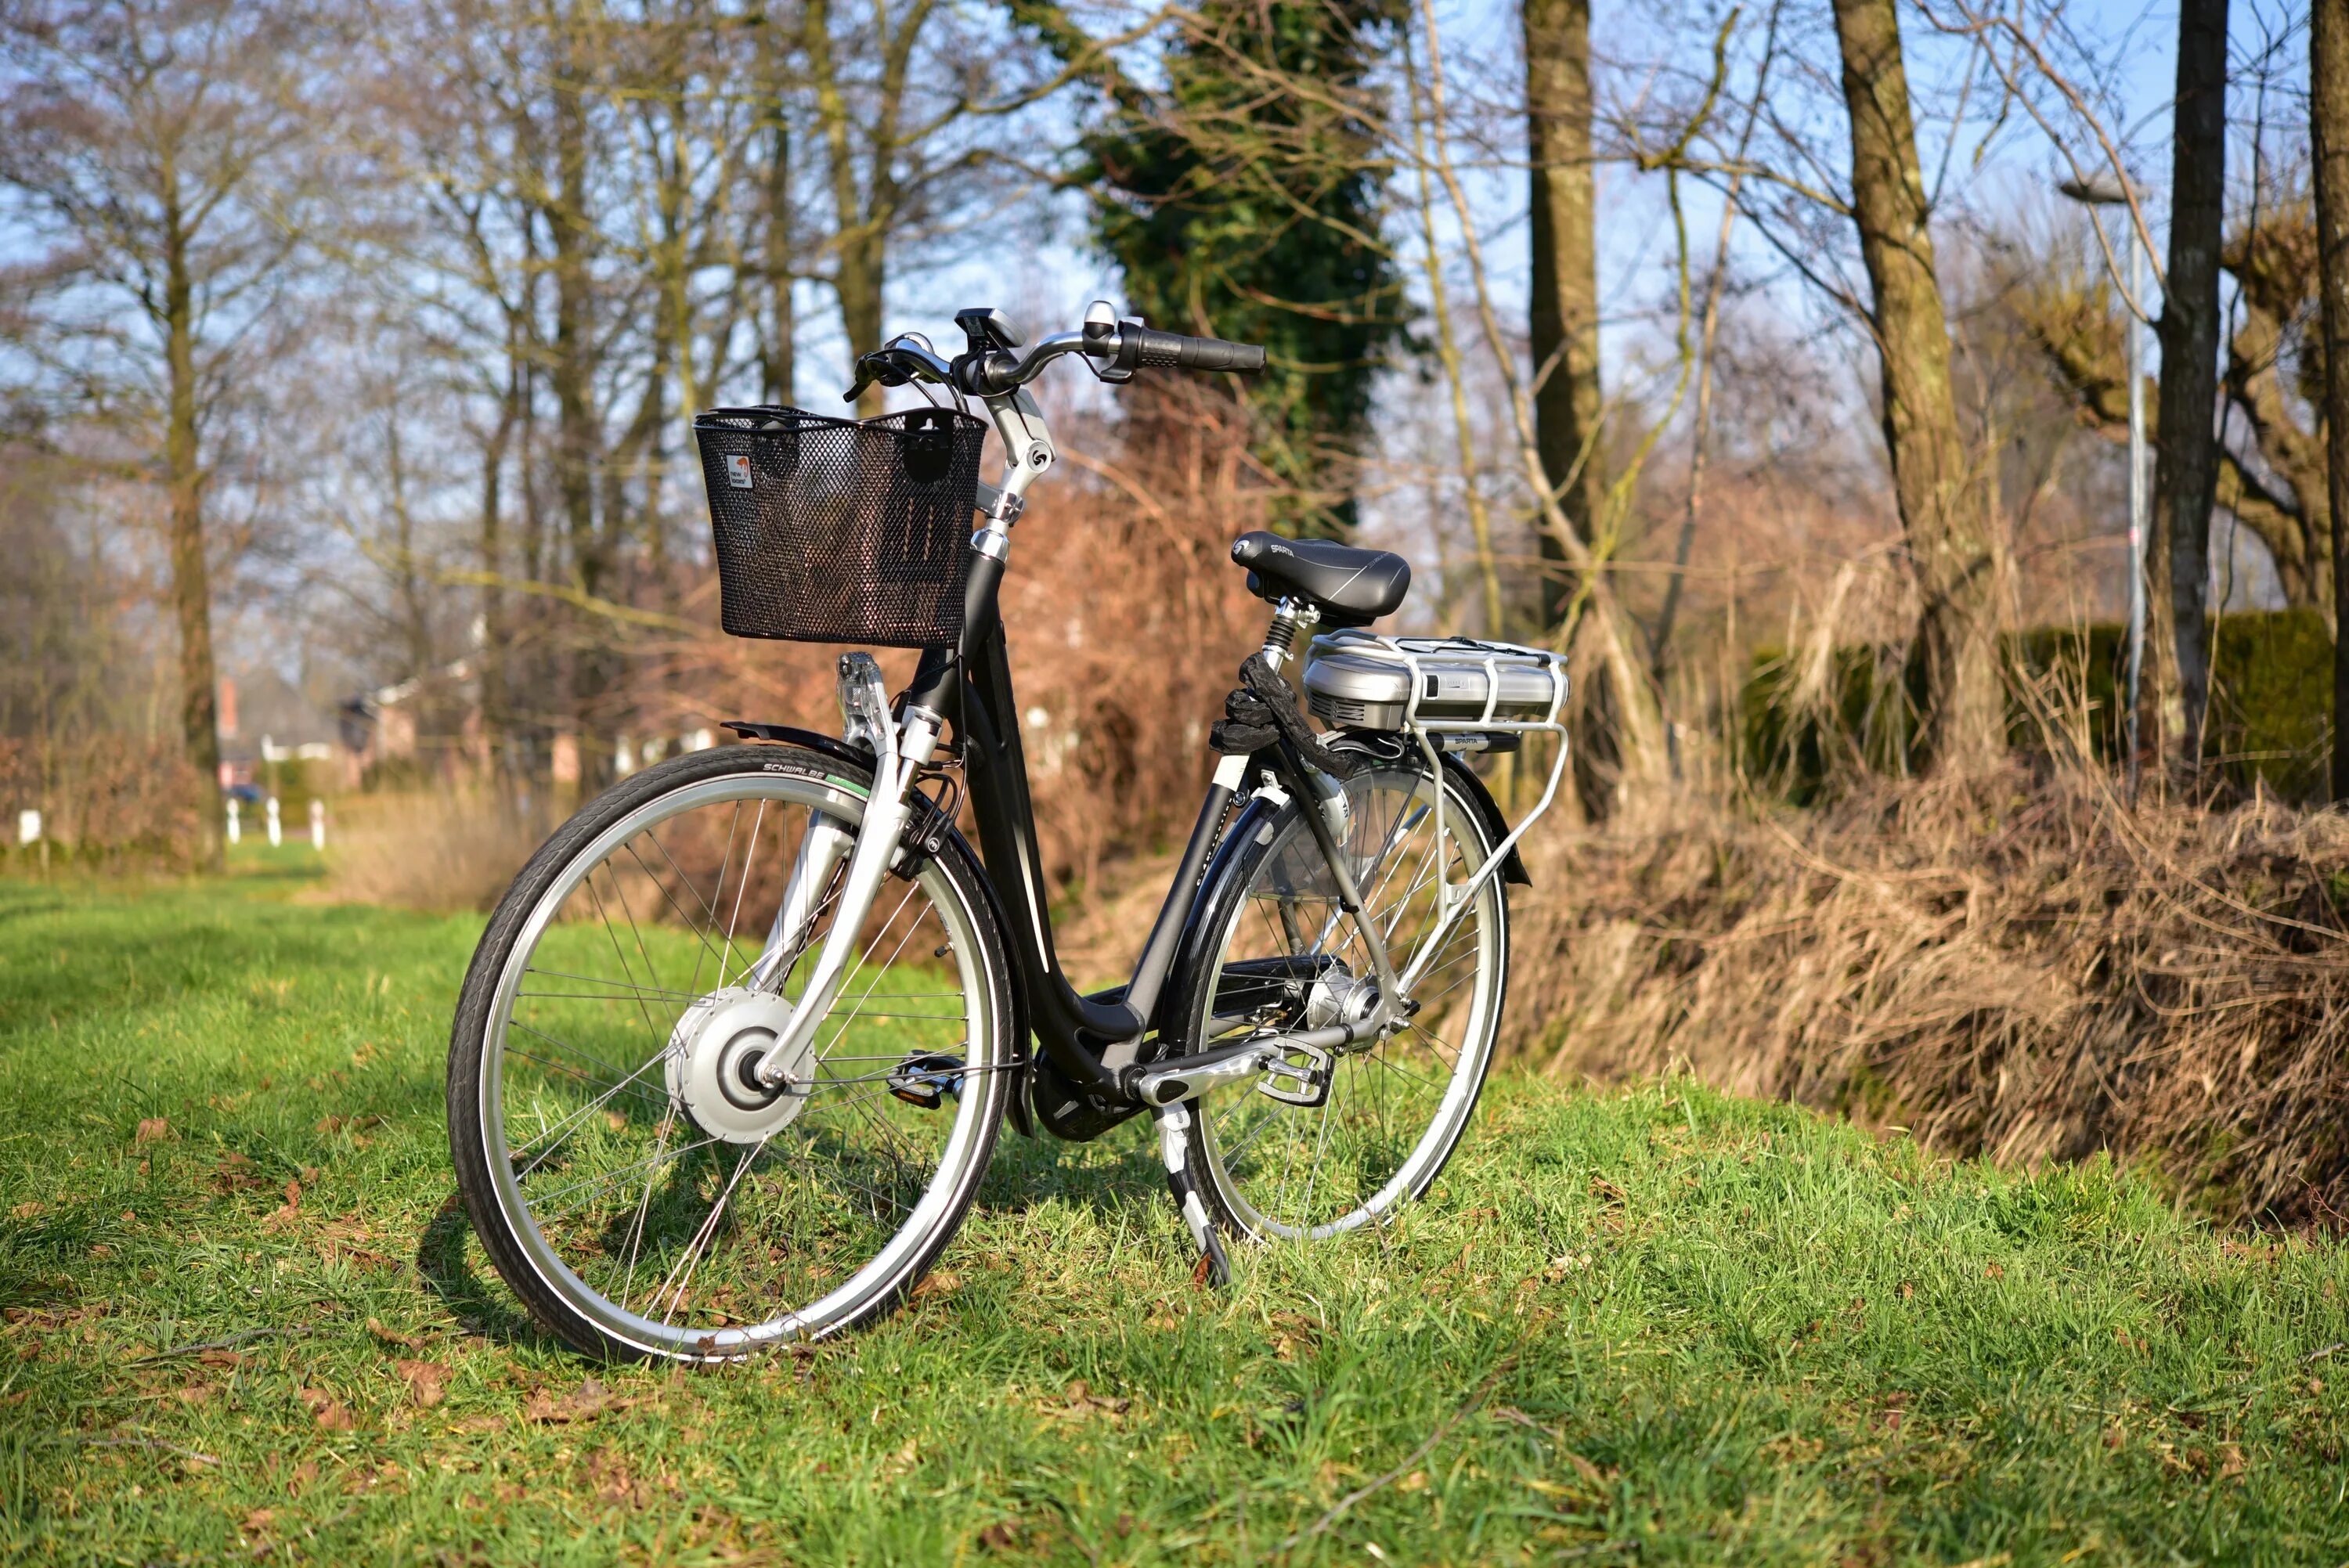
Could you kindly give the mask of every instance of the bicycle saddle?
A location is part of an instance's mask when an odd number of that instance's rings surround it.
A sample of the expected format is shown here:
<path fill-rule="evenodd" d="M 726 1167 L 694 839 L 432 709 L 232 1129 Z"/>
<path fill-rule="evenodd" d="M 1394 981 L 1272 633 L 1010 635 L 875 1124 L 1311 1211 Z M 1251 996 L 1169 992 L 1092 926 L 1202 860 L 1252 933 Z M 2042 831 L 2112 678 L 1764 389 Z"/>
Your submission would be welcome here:
<path fill-rule="evenodd" d="M 1257 531 L 1242 535 L 1232 546 L 1232 560 L 1248 569 L 1248 591 L 1269 602 L 1289 597 L 1310 603 L 1319 610 L 1324 624 L 1335 627 L 1365 625 L 1394 611 L 1403 601 L 1411 582 L 1409 562 L 1395 553 L 1351 547 L 1323 540 L 1291 540 L 1268 531 Z"/>

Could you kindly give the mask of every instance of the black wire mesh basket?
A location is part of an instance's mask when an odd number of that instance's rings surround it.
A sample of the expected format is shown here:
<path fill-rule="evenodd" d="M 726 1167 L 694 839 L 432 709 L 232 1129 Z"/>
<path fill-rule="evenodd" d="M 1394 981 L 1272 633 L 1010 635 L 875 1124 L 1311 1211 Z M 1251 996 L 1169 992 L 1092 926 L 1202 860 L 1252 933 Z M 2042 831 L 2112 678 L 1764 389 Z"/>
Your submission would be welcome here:
<path fill-rule="evenodd" d="M 735 636 L 913 647 L 955 643 L 964 625 L 964 593 L 986 422 L 961 412 L 931 407 L 854 421 L 778 407 L 710 409 L 693 423 L 705 472 L 719 577 L 722 629 Z"/>

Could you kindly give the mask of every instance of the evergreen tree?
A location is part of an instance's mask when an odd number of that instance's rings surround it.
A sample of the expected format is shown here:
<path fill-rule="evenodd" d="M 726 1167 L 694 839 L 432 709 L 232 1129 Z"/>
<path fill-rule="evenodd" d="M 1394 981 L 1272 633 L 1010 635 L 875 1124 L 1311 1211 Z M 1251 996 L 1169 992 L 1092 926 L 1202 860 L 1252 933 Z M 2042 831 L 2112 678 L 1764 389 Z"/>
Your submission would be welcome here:
<path fill-rule="evenodd" d="M 1300 492 L 1287 521 L 1299 531 L 1341 532 L 1355 520 L 1348 469 L 1369 428 L 1374 378 L 1404 330 L 1398 269 L 1381 239 L 1386 174 L 1358 105 L 1403 17 L 1398 0 L 1210 1 L 1191 16 L 1163 54 L 1164 88 L 1145 88 L 1120 71 L 1052 5 L 1023 4 L 1020 15 L 1105 91 L 1108 122 L 1083 141 L 1096 242 L 1123 268 L 1130 309 L 1160 328 L 1265 345 L 1271 363 L 1265 376 L 1237 389 L 1259 418 L 1258 459 Z"/>

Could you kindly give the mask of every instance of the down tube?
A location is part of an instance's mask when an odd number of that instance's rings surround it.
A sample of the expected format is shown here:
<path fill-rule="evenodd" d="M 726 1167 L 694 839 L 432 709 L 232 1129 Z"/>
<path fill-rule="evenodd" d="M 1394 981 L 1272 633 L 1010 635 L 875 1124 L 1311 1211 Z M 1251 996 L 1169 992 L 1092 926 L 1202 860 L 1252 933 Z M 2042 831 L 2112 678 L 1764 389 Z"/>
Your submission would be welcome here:
<path fill-rule="evenodd" d="M 1036 1036 L 1054 1065 L 1075 1084 L 1103 1099 L 1124 1104 L 1127 1097 L 1081 1037 L 1089 1036 L 1102 1045 L 1139 1034 L 1143 1023 L 1126 1007 L 1092 1003 L 1075 992 L 1060 968 L 1055 952 L 1005 645 L 999 623 L 991 613 L 974 617 L 966 637 L 960 718 L 968 738 L 970 794 L 987 870 L 1008 912 Z M 973 562 L 973 575 L 996 564 L 983 556 Z"/>

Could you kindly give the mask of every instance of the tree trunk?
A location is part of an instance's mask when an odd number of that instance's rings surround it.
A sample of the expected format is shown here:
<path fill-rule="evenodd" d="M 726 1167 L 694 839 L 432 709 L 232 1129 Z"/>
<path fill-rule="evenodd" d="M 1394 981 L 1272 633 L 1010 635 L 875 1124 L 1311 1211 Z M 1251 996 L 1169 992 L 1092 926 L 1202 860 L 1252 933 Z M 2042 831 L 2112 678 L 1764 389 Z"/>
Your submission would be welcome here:
<path fill-rule="evenodd" d="M 209 565 L 202 511 L 203 475 L 200 463 L 194 336 L 194 293 L 188 253 L 190 238 L 181 220 L 175 187 L 166 193 L 164 325 L 169 383 L 165 456 L 168 491 L 172 603 L 180 642 L 181 717 L 185 755 L 202 779 L 196 789 L 197 830 L 194 848 L 199 864 L 216 869 L 222 862 L 217 678 L 210 616 Z"/>
<path fill-rule="evenodd" d="M 2168 625 L 2177 694 L 2176 733 L 2168 737 L 2177 767 L 2187 775 L 2198 768 L 2209 682 L 2207 595 L 2210 514 L 2216 483 L 2215 412 L 2220 335 L 2219 276 L 2223 224 L 2227 0 L 2181 0 L 2174 127 L 2171 218 L 2166 298 L 2158 329 L 2162 349 L 2157 455 L 2148 557 L 2167 563 Z"/>
<path fill-rule="evenodd" d="M 890 184 L 888 164 L 895 150 L 887 101 L 868 129 L 873 168 L 870 197 L 859 188 L 851 141 L 855 126 L 834 65 L 827 0 L 808 0 L 803 15 L 803 41 L 815 91 L 816 109 L 828 156 L 833 201 L 834 285 L 851 361 L 880 346 L 884 314 L 885 230 L 895 211 L 885 194 Z M 869 387 L 858 405 L 859 417 L 870 418 L 884 412 L 884 390 L 877 385 Z"/>
<path fill-rule="evenodd" d="M 882 340 L 885 253 L 880 236 L 874 232 L 843 237 L 836 264 L 836 285 L 851 360 L 879 346 Z M 883 392 L 877 384 L 869 387 L 859 406 L 860 416 L 868 418 L 883 412 Z"/>
<path fill-rule="evenodd" d="M 766 74 L 764 88 L 770 149 L 766 171 L 761 256 L 762 279 L 769 296 L 769 319 L 761 353 L 762 395 L 767 403 L 788 406 L 792 402 L 795 374 L 795 322 L 792 272 L 792 139 L 783 98 L 785 85 L 784 40 L 781 25 L 770 18 L 762 40 Z"/>
<path fill-rule="evenodd" d="M 569 544 L 572 583 L 582 594 L 595 596 L 605 593 L 607 554 L 596 525 L 595 480 L 602 441 L 595 392 L 596 321 L 588 205 L 588 150 L 585 88 L 574 67 L 565 65 L 557 77 L 554 111 L 557 189 L 545 212 L 552 242 L 556 336 L 549 380 L 556 402 L 555 485 Z M 609 761 L 609 748 L 595 744 L 607 659 L 581 609 L 568 614 L 564 661 L 568 673 L 567 714 L 580 737 L 584 784 L 592 790 L 605 781 L 596 763 Z"/>
<path fill-rule="evenodd" d="M 508 383 L 501 399 L 498 421 L 483 449 L 479 554 L 484 582 L 481 600 L 481 633 L 478 652 L 482 741 L 492 772 L 502 775 L 512 769 L 508 733 L 511 719 L 505 606 L 502 585 L 504 544 L 502 536 L 503 469 L 518 419 L 522 385 L 516 335 L 510 331 L 507 346 Z"/>
<path fill-rule="evenodd" d="M 2319 251 L 2320 331 L 2324 350 L 2323 417 L 2327 446 L 2333 588 L 2337 632 L 2334 653 L 2333 790 L 2334 801 L 2349 801 L 2349 0 L 2313 0 L 2311 16 L 2312 121 Z"/>
<path fill-rule="evenodd" d="M 1539 457 L 1567 519 L 1583 540 L 1589 540 L 1600 493 L 1597 441 L 1602 414 L 1595 253 L 1595 187 L 1591 141 L 1588 0 L 1523 0 L 1530 178 L 1532 294 L 1529 324 Z M 1573 596 L 1574 585 L 1562 565 L 1547 565 L 1544 571 L 1541 606 L 1545 626 L 1557 625 Z M 1543 530 L 1540 549 L 1546 562 L 1563 562 L 1563 548 Z"/>
<path fill-rule="evenodd" d="M 1834 0 L 1853 151 L 1852 206 L 1875 303 L 1871 321 L 1880 358 L 1882 417 L 1899 507 L 1922 602 L 1919 628 L 1927 677 L 1926 746 L 1936 771 L 1985 769 L 2004 752 L 2003 694 L 1996 662 L 1997 553 L 1982 486 L 1971 480 L 1951 387 L 1949 340 L 1930 229 L 1930 208 L 1919 164 L 1894 0 Z"/>

